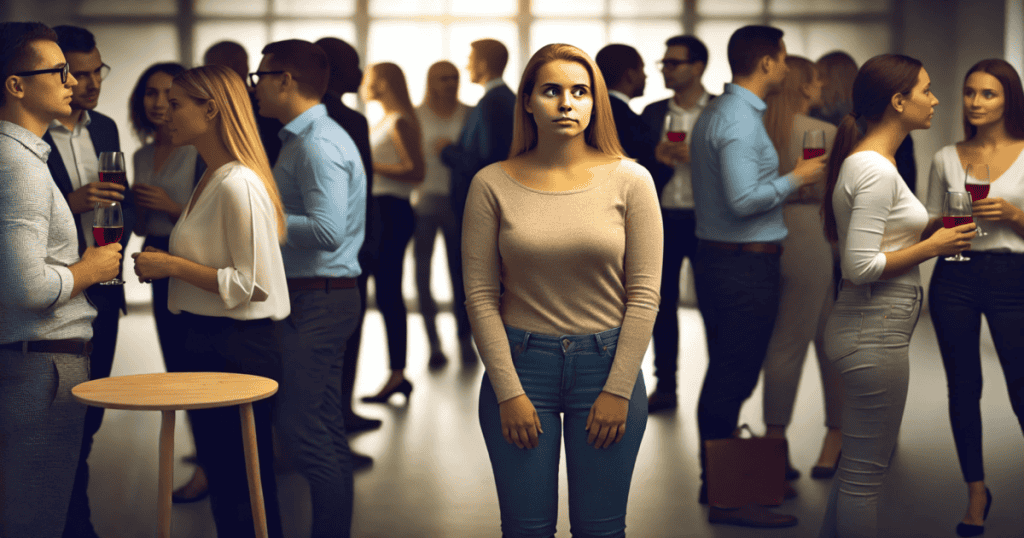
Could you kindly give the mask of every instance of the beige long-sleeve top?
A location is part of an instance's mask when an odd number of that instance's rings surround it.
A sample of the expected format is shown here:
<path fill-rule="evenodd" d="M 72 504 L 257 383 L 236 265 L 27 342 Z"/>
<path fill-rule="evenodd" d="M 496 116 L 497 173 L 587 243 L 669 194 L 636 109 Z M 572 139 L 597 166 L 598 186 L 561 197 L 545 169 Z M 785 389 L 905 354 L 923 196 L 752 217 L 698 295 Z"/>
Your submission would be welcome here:
<path fill-rule="evenodd" d="M 500 403 L 524 393 L 512 360 L 504 325 L 551 336 L 592 334 L 621 326 L 612 368 L 603 390 L 629 399 L 652 333 L 659 304 L 663 246 L 663 230 L 657 194 L 649 172 L 635 162 L 624 160 L 592 168 L 594 177 L 586 187 L 570 191 L 542 191 L 529 188 L 508 175 L 498 162 L 481 170 L 472 181 L 465 210 L 462 248 L 467 309 L 478 348 Z M 499 283 L 505 285 L 504 293 L 499 295 Z"/>

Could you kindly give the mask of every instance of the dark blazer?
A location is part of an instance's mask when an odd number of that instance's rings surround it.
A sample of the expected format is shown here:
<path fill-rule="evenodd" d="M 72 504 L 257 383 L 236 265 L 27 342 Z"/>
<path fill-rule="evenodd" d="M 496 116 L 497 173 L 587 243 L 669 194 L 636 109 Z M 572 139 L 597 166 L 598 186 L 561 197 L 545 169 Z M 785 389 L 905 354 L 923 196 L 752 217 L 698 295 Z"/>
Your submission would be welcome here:
<path fill-rule="evenodd" d="M 369 136 L 369 129 L 367 120 L 362 114 L 346 106 L 341 100 L 341 96 L 328 92 L 323 98 L 322 102 L 326 106 L 328 115 L 336 122 L 352 137 L 359 152 L 367 178 L 366 219 L 363 245 L 360 250 L 360 265 L 365 265 L 364 260 L 376 258 L 373 254 L 377 251 L 378 239 L 377 228 L 372 208 L 373 164 Z M 369 267 L 363 267 L 363 273 L 368 272 Z"/>
<path fill-rule="evenodd" d="M 88 127 L 89 135 L 97 154 L 107 151 L 120 151 L 119 136 L 116 124 L 112 119 L 95 111 L 89 111 L 90 123 Z M 124 286 L 102 286 L 97 284 L 87 289 L 86 294 L 99 311 L 124 309 L 125 303 Z M 50 145 L 51 149 L 47 164 L 54 181 L 65 198 L 74 190 L 67 170 L 51 135 L 47 131 L 42 138 Z M 124 249 L 135 226 L 136 212 L 133 196 L 130 189 L 124 192 L 125 199 L 121 202 L 125 232 L 122 236 L 120 243 Z M 73 215 L 78 234 L 80 252 L 85 250 L 85 233 L 91 233 L 91 230 L 82 230 L 80 215 Z M 122 257 L 122 274 L 124 262 Z"/>
<path fill-rule="evenodd" d="M 516 94 L 503 84 L 488 91 L 469 113 L 460 135 L 458 143 L 450 145 L 441 152 L 441 161 L 451 169 L 451 193 L 453 210 L 460 227 L 471 180 L 479 170 L 495 162 L 507 159 L 511 144 Z"/>
<path fill-rule="evenodd" d="M 654 159 L 654 150 L 659 141 L 660 133 L 660 126 L 653 128 L 631 109 L 627 103 L 614 96 L 609 96 L 619 140 L 626 154 L 648 169 L 653 176 L 663 166 Z"/>
<path fill-rule="evenodd" d="M 656 141 L 655 146 L 660 140 L 661 132 L 664 127 L 665 118 L 668 113 L 669 99 L 665 99 L 650 104 L 644 109 L 640 116 L 647 126 L 655 132 Z M 674 174 L 674 168 L 663 164 L 655 160 L 652 166 L 651 171 L 659 197 L 663 189 L 671 180 Z M 709 95 L 709 101 L 715 98 L 715 95 Z"/>

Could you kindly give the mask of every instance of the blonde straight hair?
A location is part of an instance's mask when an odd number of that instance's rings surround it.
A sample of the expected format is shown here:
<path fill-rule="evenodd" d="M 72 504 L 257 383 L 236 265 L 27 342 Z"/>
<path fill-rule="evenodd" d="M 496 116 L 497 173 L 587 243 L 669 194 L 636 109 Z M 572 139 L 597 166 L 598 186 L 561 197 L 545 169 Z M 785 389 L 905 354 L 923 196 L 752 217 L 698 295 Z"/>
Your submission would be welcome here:
<path fill-rule="evenodd" d="M 230 154 L 243 165 L 255 172 L 262 182 L 274 207 L 279 241 L 283 244 L 287 234 L 283 208 L 277 186 L 272 174 L 267 155 L 260 139 L 257 125 L 250 103 L 250 99 L 243 82 L 237 73 L 226 67 L 218 65 L 209 65 L 184 71 L 174 78 L 174 84 L 178 85 L 197 103 L 213 102 L 219 113 L 218 127 L 220 139 Z"/>
<path fill-rule="evenodd" d="M 790 144 L 795 116 L 802 111 L 805 97 L 802 91 L 803 86 L 814 83 L 816 72 L 816 67 L 810 60 L 797 56 L 787 56 L 786 63 L 789 70 L 784 80 L 780 90 L 766 97 L 767 108 L 763 119 L 766 129 L 779 157 L 780 167 L 780 173 L 789 172 L 782 167 L 787 166 Z"/>
<path fill-rule="evenodd" d="M 553 61 L 561 60 L 579 63 L 590 73 L 593 108 L 589 124 L 584 133 L 587 144 L 613 157 L 628 158 L 619 141 L 605 81 L 596 63 L 582 50 L 574 46 L 566 44 L 549 44 L 536 52 L 527 64 L 522 77 L 515 106 L 513 136 L 509 154 L 509 158 L 525 153 L 535 148 L 538 140 L 536 121 L 526 110 L 526 105 L 535 86 L 540 68 Z"/>

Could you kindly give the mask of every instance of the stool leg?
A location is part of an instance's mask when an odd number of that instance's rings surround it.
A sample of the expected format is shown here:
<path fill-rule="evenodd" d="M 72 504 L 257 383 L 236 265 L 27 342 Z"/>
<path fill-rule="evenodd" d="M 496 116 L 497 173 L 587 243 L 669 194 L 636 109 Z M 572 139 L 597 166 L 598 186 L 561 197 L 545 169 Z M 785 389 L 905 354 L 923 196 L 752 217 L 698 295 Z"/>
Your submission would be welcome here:
<path fill-rule="evenodd" d="M 158 491 L 158 538 L 171 538 L 171 524 L 174 445 L 175 410 L 163 410 L 160 433 Z"/>
<path fill-rule="evenodd" d="M 244 449 L 250 497 L 255 530 L 257 538 L 268 538 L 268 530 L 266 522 L 264 500 L 262 491 L 256 434 L 252 403 L 246 403 L 240 405 Z"/>

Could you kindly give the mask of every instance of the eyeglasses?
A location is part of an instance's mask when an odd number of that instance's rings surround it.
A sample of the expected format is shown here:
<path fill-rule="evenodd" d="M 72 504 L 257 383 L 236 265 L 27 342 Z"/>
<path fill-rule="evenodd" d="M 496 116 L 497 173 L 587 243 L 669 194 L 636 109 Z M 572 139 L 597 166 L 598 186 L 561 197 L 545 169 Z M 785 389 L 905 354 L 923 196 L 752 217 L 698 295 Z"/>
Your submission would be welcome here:
<path fill-rule="evenodd" d="M 66 85 L 70 70 L 69 63 L 65 63 L 62 67 L 56 68 L 37 70 L 21 72 L 12 74 L 11 76 L 32 76 L 40 74 L 53 73 L 60 73 L 61 83 Z"/>
<path fill-rule="evenodd" d="M 688 60 L 663 59 L 658 61 L 657 65 L 659 69 L 667 67 L 669 69 L 674 69 L 682 65 L 695 63 L 699 60 L 686 59 Z"/>
<path fill-rule="evenodd" d="M 261 71 L 253 72 L 248 74 L 249 80 L 252 86 L 256 86 L 262 76 L 267 75 L 271 75 L 282 74 L 287 71 L 281 70 L 276 71 Z"/>

